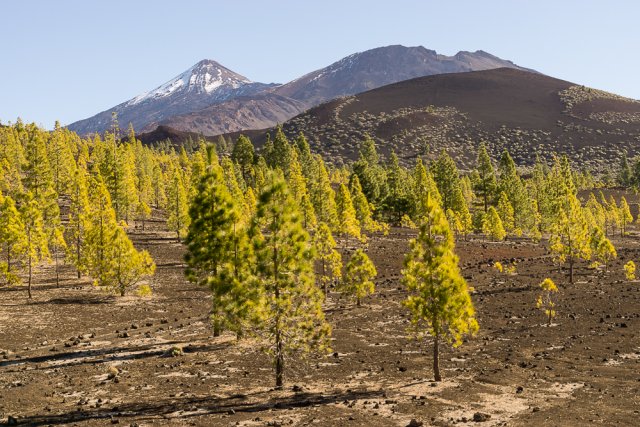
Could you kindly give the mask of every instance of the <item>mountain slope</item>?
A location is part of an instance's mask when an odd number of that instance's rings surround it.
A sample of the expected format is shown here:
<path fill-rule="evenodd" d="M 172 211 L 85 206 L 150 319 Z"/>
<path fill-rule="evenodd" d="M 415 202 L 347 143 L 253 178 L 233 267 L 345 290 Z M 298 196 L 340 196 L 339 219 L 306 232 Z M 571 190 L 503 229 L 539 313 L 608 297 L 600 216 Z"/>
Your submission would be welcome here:
<path fill-rule="evenodd" d="M 449 57 L 421 47 L 407 47 L 395 45 L 373 49 L 348 56 L 322 69 L 315 71 L 286 84 L 278 86 L 253 83 L 213 61 L 203 61 L 184 73 L 152 91 L 143 94 L 98 115 L 72 124 L 69 128 L 83 134 L 107 130 L 111 122 L 111 111 L 117 111 L 122 127 L 132 123 L 137 131 L 152 131 L 158 124 L 173 127 L 181 131 L 212 135 L 240 130 L 259 129 L 283 122 L 309 108 L 337 97 L 351 95 L 389 84 L 417 77 L 444 73 L 472 71 L 503 67 L 521 68 L 510 62 L 482 51 L 472 52 L 461 52 Z"/>
<path fill-rule="evenodd" d="M 313 108 L 283 124 L 283 130 L 290 138 L 302 131 L 307 135 L 314 150 L 339 163 L 343 159 L 356 159 L 359 142 L 368 134 L 376 140 L 382 153 L 388 154 L 394 149 L 405 164 L 412 164 L 417 155 L 435 156 L 445 148 L 464 168 L 474 165 L 478 142 L 484 140 L 495 158 L 507 147 L 518 164 L 531 164 L 535 159 L 535 153 L 550 159 L 554 152 L 565 153 L 581 166 L 602 169 L 620 158 L 623 150 L 630 156 L 640 154 L 640 102 L 539 74 L 515 69 L 502 68 L 493 70 L 438 75 L 413 79 L 329 102 Z M 261 146 L 267 134 L 275 131 L 271 129 L 251 133 L 254 142 Z"/>
<path fill-rule="evenodd" d="M 162 125 L 185 131 L 194 131 L 206 135 L 216 135 L 241 130 L 266 128 L 278 123 L 282 123 L 306 109 L 304 104 L 296 100 L 271 93 L 263 93 L 248 97 L 240 97 L 218 104 L 213 105 L 196 112 L 170 117 L 162 121 Z M 151 130 L 157 123 L 147 126 L 145 130 Z"/>
<path fill-rule="evenodd" d="M 107 131 L 111 125 L 113 111 L 117 113 L 119 122 L 123 127 L 131 123 L 137 131 L 154 122 L 159 122 L 170 117 L 199 110 L 224 101 L 242 96 L 248 96 L 261 92 L 274 85 L 253 82 L 212 60 L 202 60 L 183 73 L 151 91 L 141 94 L 108 110 L 102 112 L 92 117 L 70 124 L 67 128 L 80 134 Z"/>
<path fill-rule="evenodd" d="M 433 50 L 429 50 L 421 46 L 415 47 L 407 47 L 399 45 L 392 45 L 354 54 L 340 60 L 322 69 L 315 71 L 282 86 L 275 88 L 274 92 L 306 103 L 309 107 L 337 97 L 352 95 L 386 85 L 418 77 L 438 74 L 464 72 L 507 67 L 525 69 L 482 51 L 472 52 L 462 51 L 451 57 L 439 54 Z"/>

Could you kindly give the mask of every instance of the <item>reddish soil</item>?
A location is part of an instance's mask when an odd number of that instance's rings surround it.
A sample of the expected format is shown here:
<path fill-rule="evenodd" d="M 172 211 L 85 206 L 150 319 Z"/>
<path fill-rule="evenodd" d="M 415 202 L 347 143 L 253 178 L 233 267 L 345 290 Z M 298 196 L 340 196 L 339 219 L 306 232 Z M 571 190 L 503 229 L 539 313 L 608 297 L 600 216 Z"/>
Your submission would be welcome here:
<path fill-rule="evenodd" d="M 207 319 L 208 293 L 183 279 L 182 247 L 165 232 L 163 222 L 155 222 L 144 232 L 137 230 L 132 234 L 138 246 L 149 249 L 158 264 L 151 298 L 110 296 L 93 287 L 89 280 L 76 280 L 73 269 L 65 265 L 60 289 L 54 285 L 51 267 L 46 267 L 36 276 L 33 301 L 27 301 L 25 287 L 0 288 L 0 423 L 14 416 L 21 425 L 62 425 L 95 426 L 108 424 L 178 426 L 184 425 L 257 426 L 296 425 L 343 426 L 407 426 L 413 418 L 427 425 L 507 425 L 512 426 L 637 425 L 640 414 L 640 283 L 625 281 L 621 267 L 629 258 L 640 262 L 640 239 L 637 235 L 615 242 L 619 256 L 607 273 L 578 265 L 577 282 L 571 286 L 550 259 L 543 246 L 527 242 L 484 243 L 480 240 L 457 243 L 463 271 L 471 286 L 481 330 L 458 349 L 442 348 L 443 382 L 432 382 L 431 341 L 417 342 L 409 335 L 407 314 L 399 304 L 406 295 L 400 284 L 401 263 L 413 231 L 395 228 L 389 236 L 371 238 L 369 252 L 378 268 L 377 292 L 361 307 L 331 291 L 325 309 L 334 330 L 333 355 L 288 360 L 286 389 L 274 392 L 271 361 L 251 338 L 237 343 L 231 333 L 213 339 Z M 544 314 L 535 307 L 538 283 L 548 275 L 559 284 L 558 315 L 551 327 L 546 327 Z M 513 258 L 518 261 L 516 275 L 500 274 L 491 266 L 495 260 L 506 262 Z M 183 355 L 171 355 L 173 346 L 183 348 Z"/>

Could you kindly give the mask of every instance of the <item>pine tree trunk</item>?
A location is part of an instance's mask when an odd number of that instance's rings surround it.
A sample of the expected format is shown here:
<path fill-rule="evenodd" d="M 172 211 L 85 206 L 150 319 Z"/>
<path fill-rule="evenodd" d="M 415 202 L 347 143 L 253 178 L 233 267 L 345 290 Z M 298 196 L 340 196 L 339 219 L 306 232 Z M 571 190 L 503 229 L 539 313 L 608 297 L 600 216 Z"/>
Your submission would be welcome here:
<path fill-rule="evenodd" d="M 440 381 L 442 380 L 440 372 L 439 363 L 439 337 L 437 333 L 435 336 L 434 342 L 433 359 L 433 365 L 434 377 L 435 381 Z"/>
<path fill-rule="evenodd" d="M 355 298 L 357 299 L 357 306 L 359 307 L 361 306 L 361 302 L 360 297 Z"/>
<path fill-rule="evenodd" d="M 574 270 L 573 266 L 574 262 L 573 261 L 573 257 L 571 257 L 569 258 L 570 276 L 570 284 L 573 284 L 574 278 Z"/>
<path fill-rule="evenodd" d="M 324 282 L 324 291 L 325 295 L 328 295 L 328 284 L 327 280 L 324 280 L 326 278 L 325 271 L 325 261 L 323 258 L 322 263 L 322 277 Z"/>
<path fill-rule="evenodd" d="M 284 363 L 283 346 L 279 327 L 276 331 L 276 359 L 275 363 L 276 375 L 276 388 L 281 389 L 284 383 Z"/>
<path fill-rule="evenodd" d="M 60 287 L 59 276 L 59 271 L 58 252 L 57 248 L 56 246 L 55 255 L 55 265 L 56 283 L 56 287 L 58 288 Z"/>

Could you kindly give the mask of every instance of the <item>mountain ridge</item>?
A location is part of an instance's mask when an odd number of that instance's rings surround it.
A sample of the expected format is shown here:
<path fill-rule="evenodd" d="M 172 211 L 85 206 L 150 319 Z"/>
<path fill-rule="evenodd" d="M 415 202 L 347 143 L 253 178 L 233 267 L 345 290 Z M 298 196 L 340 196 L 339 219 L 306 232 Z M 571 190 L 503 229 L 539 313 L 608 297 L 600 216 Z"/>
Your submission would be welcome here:
<path fill-rule="evenodd" d="M 287 83 L 279 85 L 253 82 L 212 60 L 203 60 L 164 84 L 89 118 L 70 124 L 68 128 L 82 134 L 102 132 L 110 128 L 112 111 L 118 113 L 120 124 L 127 125 L 131 122 L 137 131 L 151 131 L 156 125 L 167 125 L 184 132 L 204 133 L 212 135 L 240 130 L 257 129 L 285 121 L 307 109 L 337 97 L 351 95 L 407 79 L 446 72 L 461 72 L 506 66 L 531 71 L 483 51 L 469 52 L 461 51 L 452 56 L 443 55 L 422 46 L 410 47 L 391 45 L 355 53 L 336 61 L 328 66 L 308 73 Z M 192 79 L 197 84 L 195 90 L 190 90 Z M 212 74 L 220 75 L 220 79 L 211 79 Z M 207 84 L 215 90 L 207 93 Z"/>

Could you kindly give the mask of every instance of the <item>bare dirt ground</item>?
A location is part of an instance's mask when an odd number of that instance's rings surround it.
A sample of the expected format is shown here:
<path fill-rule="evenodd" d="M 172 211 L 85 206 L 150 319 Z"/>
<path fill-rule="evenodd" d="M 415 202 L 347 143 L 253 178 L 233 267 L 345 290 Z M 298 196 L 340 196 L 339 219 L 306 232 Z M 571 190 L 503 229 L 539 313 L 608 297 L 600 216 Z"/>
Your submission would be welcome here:
<path fill-rule="evenodd" d="M 406 313 L 400 305 L 406 294 L 399 284 L 402 259 L 413 232 L 395 228 L 388 237 L 373 237 L 368 250 L 378 269 L 377 292 L 361 307 L 331 291 L 325 309 L 334 329 L 332 355 L 288 361 L 286 389 L 275 392 L 271 361 L 251 339 L 237 343 L 230 333 L 214 339 L 207 319 L 208 293 L 183 279 L 183 248 L 156 222 L 145 230 L 132 233 L 138 247 L 148 248 L 158 265 L 151 298 L 110 296 L 93 287 L 88 279 L 77 280 L 72 267 L 64 266 L 61 287 L 55 287 L 51 267 L 46 267 L 36 276 L 33 301 L 27 301 L 25 287 L 0 288 L 0 422 L 17 422 L 23 425 L 56 425 L 265 426 L 308 425 L 331 426 L 406 426 L 414 419 L 427 425 L 539 426 L 636 425 L 640 422 L 640 283 L 626 282 L 621 266 L 630 259 L 640 262 L 640 238 L 636 235 L 615 242 L 619 256 L 607 273 L 579 265 L 576 284 L 568 285 L 566 277 L 552 263 L 543 246 L 527 242 L 486 243 L 479 240 L 457 243 L 464 275 L 474 288 L 473 297 L 481 329 L 477 336 L 456 349 L 442 348 L 443 382 L 432 382 L 431 342 L 411 340 Z M 538 283 L 549 276 L 560 285 L 558 316 L 548 328 L 543 313 L 535 307 Z M 503 261 L 518 260 L 517 275 L 500 274 L 491 266 L 495 260 Z M 183 355 L 173 355 L 179 347 Z"/>

